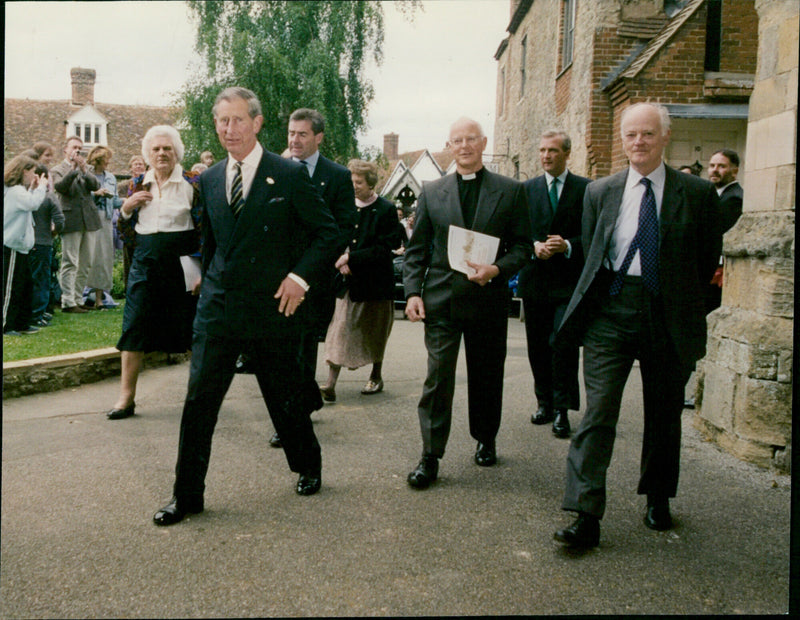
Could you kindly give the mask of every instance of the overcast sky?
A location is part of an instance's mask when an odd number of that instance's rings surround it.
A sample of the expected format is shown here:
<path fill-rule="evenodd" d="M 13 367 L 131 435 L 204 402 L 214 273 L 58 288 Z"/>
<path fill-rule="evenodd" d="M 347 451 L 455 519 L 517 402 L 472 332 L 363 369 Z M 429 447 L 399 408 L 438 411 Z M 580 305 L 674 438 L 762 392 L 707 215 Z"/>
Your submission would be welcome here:
<path fill-rule="evenodd" d="M 69 69 L 78 66 L 97 70 L 95 100 L 104 103 L 167 105 L 198 63 L 194 48 L 195 27 L 184 2 L 9 2 L 5 3 L 5 98 L 68 99 L 71 94 Z M 360 140 L 360 145 L 382 147 L 384 133 L 398 133 L 400 152 L 429 148 L 435 151 L 443 148 L 450 124 L 460 116 L 469 116 L 481 122 L 492 146 L 497 64 L 493 57 L 509 22 L 509 0 L 426 0 L 412 23 L 405 20 L 390 2 L 385 2 L 384 63 L 379 69 L 371 68 L 369 74 L 375 86 L 375 98 L 368 112 L 369 130 Z"/>

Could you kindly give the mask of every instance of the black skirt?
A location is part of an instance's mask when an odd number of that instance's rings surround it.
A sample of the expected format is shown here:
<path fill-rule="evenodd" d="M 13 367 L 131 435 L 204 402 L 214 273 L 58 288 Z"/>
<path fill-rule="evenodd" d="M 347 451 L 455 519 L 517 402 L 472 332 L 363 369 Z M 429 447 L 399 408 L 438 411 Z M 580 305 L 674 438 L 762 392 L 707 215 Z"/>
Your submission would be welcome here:
<path fill-rule="evenodd" d="M 180 256 L 188 255 L 196 251 L 197 239 L 195 231 L 176 232 L 136 235 L 135 248 L 128 278 L 121 336 L 116 346 L 121 351 L 184 353 L 191 347 L 192 324 L 198 298 L 186 291 L 184 276 L 180 263 Z"/>

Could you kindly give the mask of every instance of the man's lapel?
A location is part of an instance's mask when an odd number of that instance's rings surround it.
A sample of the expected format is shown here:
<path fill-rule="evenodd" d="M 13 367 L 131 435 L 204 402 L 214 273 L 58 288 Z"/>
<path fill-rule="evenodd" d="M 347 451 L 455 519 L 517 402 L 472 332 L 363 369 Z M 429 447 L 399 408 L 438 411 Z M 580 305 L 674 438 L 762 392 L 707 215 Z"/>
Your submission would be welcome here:
<path fill-rule="evenodd" d="M 472 229 L 478 231 L 483 231 L 486 227 L 499 203 L 498 196 L 500 189 L 497 184 L 494 175 L 487 170 L 484 170 L 476 211 L 474 222 Z"/>
<path fill-rule="evenodd" d="M 207 172 L 208 178 L 209 196 L 207 204 L 209 216 L 212 221 L 215 236 L 219 245 L 226 245 L 234 228 L 235 222 L 226 194 L 226 173 L 228 160 L 227 158 L 218 165 Z"/>
<path fill-rule="evenodd" d="M 456 174 L 457 173 L 453 173 L 445 177 L 445 181 L 439 191 L 439 198 L 445 209 L 447 217 L 451 224 L 460 227 L 465 227 L 460 202 Z"/>
<path fill-rule="evenodd" d="M 602 251 L 604 252 L 609 247 L 620 209 L 626 181 L 627 181 L 628 172 L 627 168 L 624 172 L 611 179 L 600 215 L 604 241 Z"/>
<path fill-rule="evenodd" d="M 685 173 L 678 172 L 665 165 L 666 170 L 665 183 L 662 200 L 660 219 L 660 237 L 662 242 L 685 202 L 684 187 L 680 175 Z"/>
<path fill-rule="evenodd" d="M 317 188 L 320 194 L 324 196 L 327 184 L 329 183 L 329 171 L 323 156 L 320 155 L 317 161 L 317 165 L 315 166 L 314 173 L 312 180 L 313 185 Z"/>

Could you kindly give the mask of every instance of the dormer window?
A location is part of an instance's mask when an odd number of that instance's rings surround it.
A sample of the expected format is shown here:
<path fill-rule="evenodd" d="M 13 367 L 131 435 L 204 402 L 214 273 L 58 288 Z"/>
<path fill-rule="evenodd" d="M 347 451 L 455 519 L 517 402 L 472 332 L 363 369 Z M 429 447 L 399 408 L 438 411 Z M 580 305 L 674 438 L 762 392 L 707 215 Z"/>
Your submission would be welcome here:
<path fill-rule="evenodd" d="M 67 132 L 66 137 L 75 136 L 81 138 L 87 150 L 99 145 L 108 146 L 108 136 L 107 134 L 108 122 L 103 115 L 98 112 L 92 105 L 87 105 L 71 116 L 67 122 Z"/>

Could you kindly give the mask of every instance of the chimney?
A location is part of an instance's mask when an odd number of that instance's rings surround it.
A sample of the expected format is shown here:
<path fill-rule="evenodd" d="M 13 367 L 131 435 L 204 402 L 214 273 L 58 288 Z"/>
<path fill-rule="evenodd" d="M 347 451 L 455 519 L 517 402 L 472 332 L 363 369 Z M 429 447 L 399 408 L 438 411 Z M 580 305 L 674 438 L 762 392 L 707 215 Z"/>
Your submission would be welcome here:
<path fill-rule="evenodd" d="M 399 137 L 396 133 L 391 133 L 389 134 L 384 134 L 384 145 L 383 152 L 388 161 L 393 161 L 399 159 L 398 149 Z"/>
<path fill-rule="evenodd" d="M 94 88 L 96 76 L 96 70 L 76 67 L 70 70 L 72 89 L 72 105 L 77 106 L 81 106 L 94 103 Z"/>

